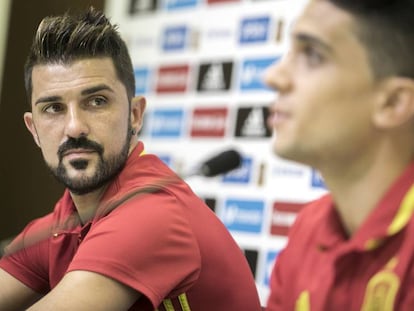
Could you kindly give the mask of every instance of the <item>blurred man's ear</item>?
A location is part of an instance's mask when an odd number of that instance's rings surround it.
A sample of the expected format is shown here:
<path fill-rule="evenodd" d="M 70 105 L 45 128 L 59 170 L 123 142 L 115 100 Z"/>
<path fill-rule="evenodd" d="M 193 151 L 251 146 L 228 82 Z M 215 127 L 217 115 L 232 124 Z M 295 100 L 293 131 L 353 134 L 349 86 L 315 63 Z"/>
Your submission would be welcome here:
<path fill-rule="evenodd" d="M 26 112 L 24 115 L 24 121 L 27 128 L 32 135 L 35 142 L 38 146 L 39 147 L 40 147 L 40 143 L 35 126 L 34 126 L 32 113 L 30 112 Z"/>
<path fill-rule="evenodd" d="M 398 77 L 393 77 L 383 82 L 384 83 L 382 99 L 375 108 L 374 117 L 374 124 L 379 128 L 394 128 L 405 124 L 414 117 L 414 81 L 413 79 Z"/>

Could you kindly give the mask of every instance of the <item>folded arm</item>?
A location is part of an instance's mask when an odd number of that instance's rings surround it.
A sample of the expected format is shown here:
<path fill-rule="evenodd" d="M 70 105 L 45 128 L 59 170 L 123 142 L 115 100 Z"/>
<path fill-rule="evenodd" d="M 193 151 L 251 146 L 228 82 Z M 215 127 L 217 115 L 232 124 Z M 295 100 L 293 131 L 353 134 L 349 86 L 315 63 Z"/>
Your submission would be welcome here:
<path fill-rule="evenodd" d="M 4 311 L 13 310 L 22 310 L 31 305 L 39 299 L 42 296 L 28 287 L 8 273 L 2 269 L 0 269 L 0 310 Z"/>
<path fill-rule="evenodd" d="M 56 310 L 100 311 L 113 310 L 128 310 L 140 296 L 137 291 L 112 279 L 96 273 L 84 271 L 75 271 L 69 272 L 53 290 L 41 299 L 41 295 L 37 293 L 9 274 L 0 268 L 0 310 L 6 311 L 22 310 L 31 307 L 27 310 L 34 311 L 39 310 L 43 311 Z"/>
<path fill-rule="evenodd" d="M 66 274 L 65 276 L 53 290 L 27 310 L 34 311 L 47 311 L 58 310 L 62 311 L 71 310 L 85 311 L 128 310 L 140 296 L 139 292 L 115 280 L 94 272 L 82 271 L 73 271 Z"/>

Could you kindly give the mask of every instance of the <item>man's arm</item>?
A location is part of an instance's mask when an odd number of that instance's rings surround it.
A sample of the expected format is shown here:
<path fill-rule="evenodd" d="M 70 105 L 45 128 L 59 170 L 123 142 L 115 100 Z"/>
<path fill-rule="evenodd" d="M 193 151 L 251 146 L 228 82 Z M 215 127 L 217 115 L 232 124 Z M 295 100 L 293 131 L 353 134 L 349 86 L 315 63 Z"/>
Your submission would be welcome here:
<path fill-rule="evenodd" d="M 25 285 L 8 273 L 2 269 L 0 269 L 0 310 L 7 311 L 22 310 L 31 305 L 42 296 Z"/>
<path fill-rule="evenodd" d="M 62 311 L 71 310 L 85 311 L 128 310 L 140 296 L 139 292 L 115 280 L 94 272 L 82 271 L 70 271 L 64 277 L 54 289 L 30 308 L 27 310 L 34 311 L 53 311 L 58 310 Z"/>

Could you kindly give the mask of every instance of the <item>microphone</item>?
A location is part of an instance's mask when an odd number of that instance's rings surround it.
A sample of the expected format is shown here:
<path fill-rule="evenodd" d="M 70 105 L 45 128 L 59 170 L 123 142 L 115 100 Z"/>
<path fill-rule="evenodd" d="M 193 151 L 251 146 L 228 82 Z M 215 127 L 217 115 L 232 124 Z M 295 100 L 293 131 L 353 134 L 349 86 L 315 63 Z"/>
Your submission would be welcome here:
<path fill-rule="evenodd" d="M 191 175 L 200 175 L 206 177 L 213 177 L 222 174 L 226 173 L 239 167 L 241 163 L 242 158 L 240 154 L 235 149 L 231 149 L 222 152 L 203 162 Z"/>

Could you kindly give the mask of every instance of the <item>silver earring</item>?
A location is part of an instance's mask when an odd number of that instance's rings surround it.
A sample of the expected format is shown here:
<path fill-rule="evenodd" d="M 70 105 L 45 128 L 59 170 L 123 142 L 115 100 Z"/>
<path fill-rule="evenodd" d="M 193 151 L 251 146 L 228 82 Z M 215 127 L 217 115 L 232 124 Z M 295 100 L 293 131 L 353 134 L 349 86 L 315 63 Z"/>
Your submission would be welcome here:
<path fill-rule="evenodd" d="M 132 129 L 131 132 L 131 133 L 134 137 L 137 133 L 135 129 Z"/>

